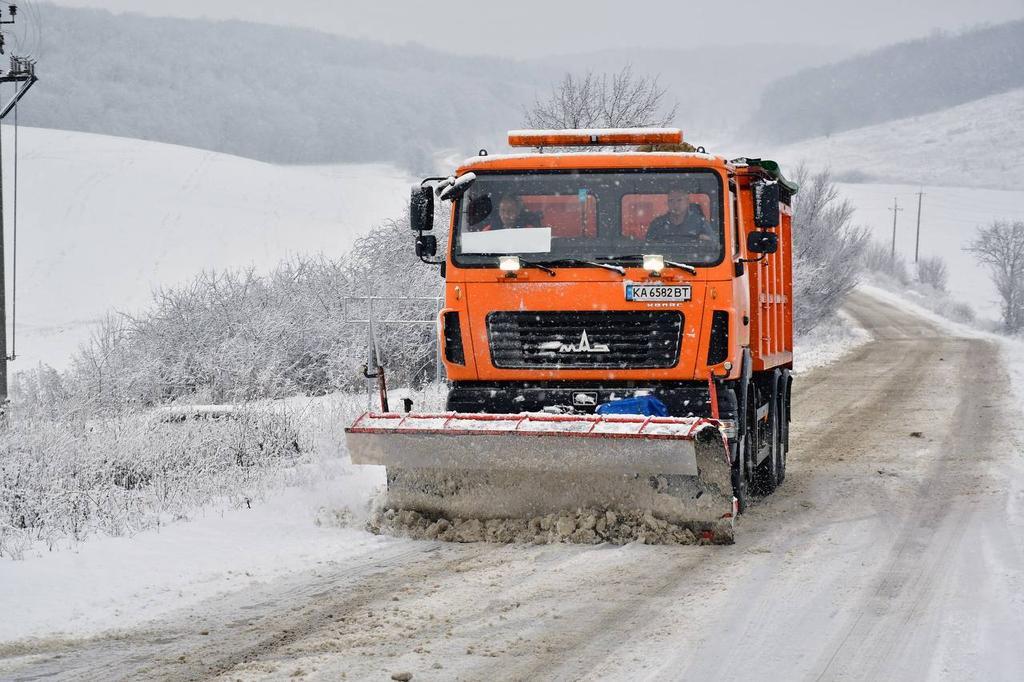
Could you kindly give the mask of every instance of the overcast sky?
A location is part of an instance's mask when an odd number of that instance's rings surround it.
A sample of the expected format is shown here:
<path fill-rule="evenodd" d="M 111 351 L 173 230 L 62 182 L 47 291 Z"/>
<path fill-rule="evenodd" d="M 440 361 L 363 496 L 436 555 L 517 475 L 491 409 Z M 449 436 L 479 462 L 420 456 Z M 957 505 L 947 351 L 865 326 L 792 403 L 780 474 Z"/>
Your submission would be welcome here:
<path fill-rule="evenodd" d="M 465 54 L 491 54 L 527 56 L 641 46 L 656 47 L 789 42 L 869 48 L 927 34 L 936 29 L 954 30 L 983 23 L 994 23 L 1024 17 L 1024 0 L 863 0 L 836 2 L 825 0 L 788 0 L 781 2 L 746 0 L 686 2 L 679 0 L 519 0 L 496 2 L 481 0 L 386 0 L 351 2 L 341 0 L 55 0 L 59 5 L 95 7 L 165 16 L 248 19 L 256 22 L 310 27 L 333 33 L 395 43 L 416 42 L 443 50 Z"/>

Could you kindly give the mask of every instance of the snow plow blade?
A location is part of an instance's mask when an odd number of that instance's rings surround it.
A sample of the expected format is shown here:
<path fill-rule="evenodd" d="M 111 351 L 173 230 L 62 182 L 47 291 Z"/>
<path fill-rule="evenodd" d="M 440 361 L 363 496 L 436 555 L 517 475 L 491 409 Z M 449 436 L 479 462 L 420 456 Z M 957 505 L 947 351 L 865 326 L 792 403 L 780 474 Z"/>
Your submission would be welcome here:
<path fill-rule="evenodd" d="M 523 519 L 575 509 L 596 509 L 630 513 L 639 511 L 690 530 L 698 538 L 717 543 L 732 543 L 734 509 L 728 449 L 723 434 L 716 421 L 698 418 L 664 418 L 627 415 L 465 414 L 454 413 L 426 414 L 365 413 L 345 433 L 353 464 L 386 466 L 388 486 L 385 507 L 452 519 Z"/>

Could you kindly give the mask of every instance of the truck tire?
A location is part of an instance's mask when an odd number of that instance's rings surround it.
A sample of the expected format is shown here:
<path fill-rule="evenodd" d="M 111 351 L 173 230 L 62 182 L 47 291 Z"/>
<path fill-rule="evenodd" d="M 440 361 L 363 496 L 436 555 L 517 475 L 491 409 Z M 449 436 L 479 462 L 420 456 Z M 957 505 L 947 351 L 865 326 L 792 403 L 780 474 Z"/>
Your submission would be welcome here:
<path fill-rule="evenodd" d="M 744 441 L 747 436 L 745 435 L 736 439 L 731 446 L 733 460 L 731 476 L 732 476 L 733 494 L 736 499 L 737 512 L 741 514 L 745 513 L 748 507 L 749 488 L 745 471 L 744 460 L 746 456 L 747 449 L 744 445 Z"/>
<path fill-rule="evenodd" d="M 779 476 L 782 457 L 781 437 L 780 428 L 782 421 L 780 417 L 783 403 L 782 394 L 782 373 L 776 370 L 771 379 L 768 400 L 769 409 L 768 416 L 768 432 L 769 454 L 754 470 L 753 488 L 756 495 L 763 496 L 770 494 L 776 489 L 781 481 Z"/>
<path fill-rule="evenodd" d="M 771 458 L 774 463 L 774 485 L 772 491 L 777 490 L 784 480 L 785 476 L 785 449 L 783 443 L 783 433 L 785 421 L 785 414 L 783 404 L 780 399 L 780 409 L 773 412 L 772 416 L 773 422 L 772 426 L 774 442 L 773 451 Z"/>
<path fill-rule="evenodd" d="M 756 388 L 753 382 L 748 382 L 747 389 L 744 393 L 746 398 L 737 417 L 737 422 L 743 425 L 742 431 L 738 434 L 737 441 L 738 452 L 739 456 L 733 469 L 733 476 L 734 494 L 739 502 L 741 513 L 746 510 L 749 505 L 751 495 L 756 493 L 756 467 L 753 461 L 758 447 L 757 426 L 755 419 Z"/>
<path fill-rule="evenodd" d="M 780 486 L 785 479 L 789 447 L 789 434 L 791 418 L 791 392 L 792 380 L 789 370 L 784 370 L 782 380 L 782 390 L 780 391 L 781 407 L 779 411 L 779 422 L 778 426 L 780 435 L 779 440 L 779 462 L 777 466 L 777 482 Z"/>

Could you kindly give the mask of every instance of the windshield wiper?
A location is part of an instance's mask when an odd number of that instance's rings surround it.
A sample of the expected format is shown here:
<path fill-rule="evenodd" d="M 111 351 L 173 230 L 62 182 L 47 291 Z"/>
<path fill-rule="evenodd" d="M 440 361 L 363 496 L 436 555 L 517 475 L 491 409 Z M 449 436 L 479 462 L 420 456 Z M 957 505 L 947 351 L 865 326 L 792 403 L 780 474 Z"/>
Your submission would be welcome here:
<path fill-rule="evenodd" d="M 538 269 L 552 276 L 556 276 L 556 272 L 550 268 L 535 262 L 525 260 L 517 256 L 520 267 L 530 267 Z M 485 256 L 499 258 L 504 257 L 506 254 L 494 252 L 481 252 L 470 254 L 476 256 Z"/>
<path fill-rule="evenodd" d="M 668 266 L 681 269 L 691 274 L 697 274 L 697 269 L 693 266 L 688 264 L 667 260 L 662 261 Z M 626 261 L 643 260 L 643 254 L 632 254 L 628 255 L 611 257 L 599 257 L 603 260 L 616 261 Z"/>
<path fill-rule="evenodd" d="M 550 265 L 583 265 L 593 267 L 598 267 L 614 271 L 623 276 L 627 273 L 623 267 L 609 263 L 604 263 L 572 258 L 564 258 L 545 262 Z"/>
<path fill-rule="evenodd" d="M 530 267 L 538 269 L 552 276 L 556 276 L 556 272 L 552 269 L 541 264 L 529 261 L 523 260 L 521 257 L 519 260 L 521 267 Z"/>

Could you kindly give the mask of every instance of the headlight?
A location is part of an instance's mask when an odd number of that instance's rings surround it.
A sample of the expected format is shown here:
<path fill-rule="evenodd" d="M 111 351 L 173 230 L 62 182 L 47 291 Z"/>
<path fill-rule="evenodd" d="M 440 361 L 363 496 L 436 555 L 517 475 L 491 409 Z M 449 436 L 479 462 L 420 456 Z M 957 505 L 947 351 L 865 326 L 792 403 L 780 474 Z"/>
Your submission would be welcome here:
<path fill-rule="evenodd" d="M 502 271 L 509 272 L 517 272 L 521 267 L 519 256 L 499 256 L 499 267 Z"/>
<path fill-rule="evenodd" d="M 654 254 L 656 255 L 643 255 L 643 268 L 650 273 L 655 275 L 659 275 L 665 267 L 665 262 L 662 255 Z"/>

